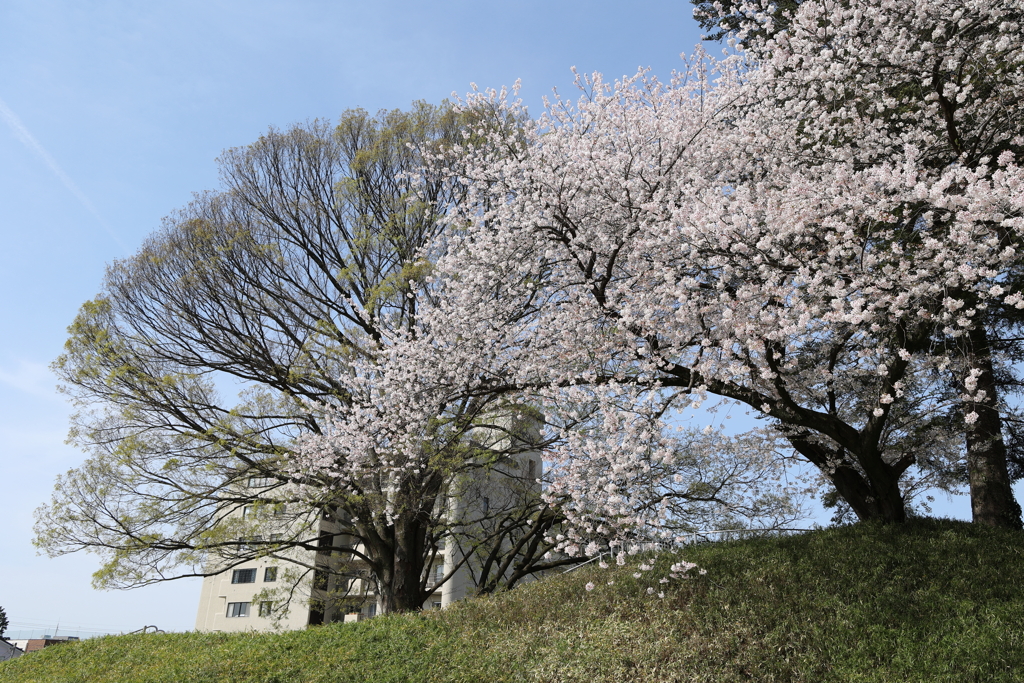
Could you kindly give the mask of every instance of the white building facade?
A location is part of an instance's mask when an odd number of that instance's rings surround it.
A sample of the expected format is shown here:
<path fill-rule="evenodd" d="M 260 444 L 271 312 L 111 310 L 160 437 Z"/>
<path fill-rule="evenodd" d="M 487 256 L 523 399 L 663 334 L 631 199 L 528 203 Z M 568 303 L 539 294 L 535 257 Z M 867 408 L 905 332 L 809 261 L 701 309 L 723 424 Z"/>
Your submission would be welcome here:
<path fill-rule="evenodd" d="M 340 533 L 341 529 L 326 518 L 315 523 L 322 550 L 289 550 L 291 561 L 268 556 L 241 563 L 221 573 L 204 578 L 196 621 L 197 631 L 246 631 L 295 630 L 328 623 L 354 621 L 373 617 L 381 611 L 372 576 L 359 560 L 346 559 L 341 565 L 338 555 L 352 557 L 340 551 L 351 538 Z M 447 495 L 450 521 L 470 520 L 439 548 L 437 561 L 426 569 L 427 590 L 437 586 L 424 601 L 423 609 L 438 609 L 476 593 L 482 560 L 472 554 L 474 535 L 485 536 L 488 519 L 499 525 L 502 514 L 521 503 L 524 494 L 539 494 L 543 467 L 540 452 L 530 451 L 505 458 L 502 464 L 480 469 L 453 482 Z M 539 438 L 539 427 L 531 425 L 529 438 Z M 436 585 L 460 563 L 460 567 L 441 586 Z M 486 438 L 486 431 L 482 430 L 475 438 Z M 333 572 L 325 571 L 331 562 Z"/>

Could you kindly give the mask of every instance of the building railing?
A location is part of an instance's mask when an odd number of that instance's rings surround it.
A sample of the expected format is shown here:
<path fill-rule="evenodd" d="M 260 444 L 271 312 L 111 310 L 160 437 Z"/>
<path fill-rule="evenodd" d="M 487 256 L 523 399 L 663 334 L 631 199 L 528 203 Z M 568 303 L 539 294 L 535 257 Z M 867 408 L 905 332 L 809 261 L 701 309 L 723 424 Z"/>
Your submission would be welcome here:
<path fill-rule="evenodd" d="M 141 634 L 148 634 L 165 633 L 165 631 L 161 629 L 154 625 L 147 625 L 139 629 L 130 632 L 126 635 Z"/>

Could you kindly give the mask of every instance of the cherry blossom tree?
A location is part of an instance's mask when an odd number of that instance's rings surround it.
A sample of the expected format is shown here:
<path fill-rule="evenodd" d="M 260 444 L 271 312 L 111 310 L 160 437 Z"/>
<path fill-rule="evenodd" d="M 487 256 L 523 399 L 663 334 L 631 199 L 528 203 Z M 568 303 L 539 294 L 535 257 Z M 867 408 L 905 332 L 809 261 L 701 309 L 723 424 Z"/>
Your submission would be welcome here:
<path fill-rule="evenodd" d="M 1020 93 L 1022 54 L 1013 34 L 1020 25 L 1023 10 L 1014 2 L 897 4 L 871 3 L 807 4 L 778 22 L 762 13 L 770 6 L 737 5 L 732 15 L 749 50 L 769 64 L 775 79 L 790 81 L 776 93 L 776 102 L 786 101 L 793 89 L 810 92 L 817 107 L 827 113 L 808 127 L 803 139 L 808 147 L 838 138 L 857 139 L 849 153 L 854 163 L 871 164 L 911 146 L 918 151 L 917 165 L 923 174 L 938 175 L 953 165 L 975 170 L 1005 153 L 1016 159 L 1021 150 Z M 965 430 L 968 470 L 975 520 L 992 525 L 1020 527 L 1020 511 L 1013 499 L 1006 470 L 1006 456 L 993 349 L 1007 346 L 995 331 L 1019 328 L 1020 315 L 1016 307 L 978 299 L 969 288 L 951 288 L 950 293 L 973 323 L 935 341 L 940 348 L 953 347 L 955 382 L 964 394 L 962 414 L 969 428 Z M 856 79 L 858 86 L 827 94 L 815 91 L 815 72 L 824 69 L 848 75 L 830 77 L 844 87 Z M 1020 289 L 1019 266 L 1005 268 L 997 287 Z M 998 215 L 990 228 L 1003 246 L 1019 247 L 1013 235 L 1000 227 Z M 793 51 L 814 56 L 815 65 L 802 57 L 802 67 L 793 68 Z M 825 15 L 835 28 L 822 32 L 813 26 Z M 857 110 L 856 123 L 841 120 L 848 109 Z M 978 389 L 981 402 L 969 398 Z"/>
<path fill-rule="evenodd" d="M 801 2 L 780 32 L 765 30 L 747 48 L 718 61 L 699 52 L 666 84 L 645 73 L 610 84 L 597 75 L 578 79 L 584 95 L 576 102 L 556 98 L 534 129 L 511 136 L 494 126 L 487 151 L 460 150 L 458 174 L 469 190 L 450 220 L 452 231 L 432 282 L 443 292 L 424 324 L 429 331 L 401 354 L 476 397 L 490 392 L 532 394 L 555 425 L 578 404 L 597 402 L 594 421 L 566 421 L 556 452 L 562 467 L 552 488 L 573 498 L 575 543 L 605 522 L 657 526 L 660 518 L 636 516 L 629 493 L 612 482 L 672 460 L 677 450 L 665 431 L 694 406 L 743 407 L 763 418 L 794 452 L 816 467 L 861 519 L 905 520 L 907 496 L 924 486 L 950 484 L 946 475 L 967 453 L 976 521 L 1001 526 L 1020 525 L 1008 482 L 987 330 L 1024 306 L 1018 287 L 1024 208 L 1021 167 L 1024 73 L 1020 7 L 994 0 L 968 2 L 874 0 L 848 3 Z M 464 106 L 499 119 L 517 114 L 519 105 L 496 92 L 469 95 Z M 771 27 L 773 8 L 744 7 L 742 28 Z M 950 425 L 950 372 L 958 377 L 962 423 Z M 630 427 L 620 417 L 623 405 L 634 405 L 643 418 Z"/>
<path fill-rule="evenodd" d="M 730 440 L 710 429 L 696 434 L 664 425 L 660 418 L 683 394 L 664 396 L 627 380 L 635 352 L 609 362 L 623 368 L 610 370 L 609 382 L 578 384 L 546 376 L 535 382 L 508 384 L 509 372 L 524 360 L 523 347 L 505 335 L 517 329 L 525 333 L 543 329 L 566 337 L 562 329 L 537 320 L 535 312 L 497 290 L 489 300 L 470 302 L 470 310 L 460 310 L 443 289 L 447 279 L 429 278 L 440 289 L 432 310 L 420 316 L 421 327 L 403 344 L 394 344 L 386 369 L 375 364 L 369 392 L 358 410 L 349 407 L 320 437 L 310 437 L 304 450 L 311 470 L 324 467 L 320 452 L 336 459 L 336 453 L 376 453 L 386 448 L 392 453 L 415 452 L 424 438 L 436 439 L 436 416 L 459 401 L 481 401 L 512 394 L 520 401 L 537 407 L 546 418 L 549 463 L 554 465 L 554 478 L 545 494 L 573 522 L 555 537 L 570 554 L 592 554 L 612 543 L 670 538 L 708 526 L 740 524 L 771 528 L 784 527 L 800 514 L 795 502 L 799 481 L 789 491 L 770 486 L 781 477 L 786 459 L 777 449 L 777 438 Z M 519 112 L 507 110 L 496 100 L 484 125 L 496 139 L 489 157 L 513 156 L 521 141 L 519 131 L 501 127 L 503 121 L 520 118 Z M 460 216 L 454 215 L 443 247 L 460 251 Z M 583 481 L 603 492 L 603 499 L 584 496 Z M 393 464 L 400 476 L 409 463 L 397 458 Z M 533 293 L 537 279 L 527 274 L 526 291 Z M 438 258 L 458 269 L 458 258 L 446 260 L 443 254 Z M 464 325 L 472 320 L 482 326 L 470 332 Z M 477 103 L 479 116 L 488 103 Z M 494 272 L 482 278 L 492 283 Z"/>

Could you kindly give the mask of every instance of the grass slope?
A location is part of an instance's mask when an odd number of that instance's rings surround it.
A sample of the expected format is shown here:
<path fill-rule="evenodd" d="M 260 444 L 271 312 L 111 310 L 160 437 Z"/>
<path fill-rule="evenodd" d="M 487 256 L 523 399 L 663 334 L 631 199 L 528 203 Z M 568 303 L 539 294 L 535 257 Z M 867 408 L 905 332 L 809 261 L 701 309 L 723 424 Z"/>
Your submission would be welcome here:
<path fill-rule="evenodd" d="M 442 612 L 381 617 L 355 625 L 338 625 L 281 634 L 179 634 L 106 637 L 55 647 L 0 665 L 0 683 L 212 682 L 255 683 L 371 681 L 588 681 L 805 681 L 809 682 L 910 681 L 1020 681 L 1024 673 L 1024 534 L 972 527 L 961 522 L 920 520 L 897 528 L 862 525 L 818 531 L 795 537 L 709 544 L 658 557 L 651 571 L 639 571 L 639 560 L 611 569 L 587 568 L 491 598 L 467 601 Z M 706 575 L 661 584 L 670 564 L 684 558 L 708 570 Z"/>

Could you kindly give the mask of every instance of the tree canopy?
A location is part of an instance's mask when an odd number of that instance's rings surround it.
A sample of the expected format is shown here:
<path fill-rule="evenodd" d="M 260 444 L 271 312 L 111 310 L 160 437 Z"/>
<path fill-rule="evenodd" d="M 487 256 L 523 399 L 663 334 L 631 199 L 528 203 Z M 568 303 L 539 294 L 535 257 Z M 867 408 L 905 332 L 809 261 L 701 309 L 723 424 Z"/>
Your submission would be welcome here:
<path fill-rule="evenodd" d="M 376 377 L 389 345 L 416 332 L 418 310 L 431 295 L 425 279 L 432 266 L 422 251 L 441 233 L 439 218 L 465 189 L 446 175 L 420 172 L 423 158 L 465 139 L 465 117 L 447 107 L 419 103 L 409 112 L 346 111 L 337 127 L 321 120 L 267 133 L 251 145 L 226 151 L 219 160 L 223 190 L 205 193 L 167 219 L 136 255 L 110 265 L 102 294 L 82 307 L 55 369 L 81 411 L 75 416 L 70 439 L 91 453 L 84 464 L 59 478 L 51 505 L 37 511 L 37 544 L 52 555 L 88 548 L 104 557 L 95 583 L 102 587 L 134 586 L 176 577 L 213 574 L 255 557 L 270 556 L 300 567 L 297 575 L 325 569 L 295 550 L 333 553 L 368 565 L 386 611 L 418 609 L 429 594 L 427 572 L 446 540 L 470 546 L 466 551 L 496 554 L 499 566 L 514 545 L 517 571 L 486 578 L 491 590 L 546 566 L 544 532 L 557 519 L 515 465 L 515 455 L 538 447 L 525 441 L 515 406 L 479 401 L 435 406 L 429 437 L 405 452 L 389 447 L 357 455 L 337 449 L 298 459 L 302 435 L 323 434 L 342 413 L 352 419 L 383 392 L 417 393 L 416 387 L 384 387 Z M 518 494 L 488 516 L 504 520 L 483 534 L 471 508 L 453 516 L 449 503 L 450 489 L 477 471 L 504 478 L 503 487 Z M 462 436 L 479 427 L 486 408 L 488 429 L 507 435 L 483 446 Z M 320 518 L 331 521 L 332 534 L 321 532 Z M 350 571 L 343 562 L 331 565 L 337 573 Z"/>
<path fill-rule="evenodd" d="M 459 150 L 458 176 L 469 181 L 454 214 L 466 225 L 432 276 L 446 288 L 442 303 L 431 312 L 434 338 L 410 341 L 401 356 L 442 376 L 461 376 L 468 393 L 502 392 L 541 395 L 550 421 L 582 404 L 600 405 L 598 423 L 565 430 L 556 453 L 568 464 L 551 488 L 573 498 L 572 526 L 581 540 L 610 518 L 625 527 L 662 525 L 656 504 L 637 515 L 626 480 L 675 457 L 665 431 L 692 406 L 716 398 L 719 415 L 737 404 L 763 419 L 765 445 L 778 440 L 814 466 L 861 519 L 906 520 L 908 502 L 925 487 L 956 487 L 954 472 L 966 458 L 976 522 L 1019 528 L 1020 514 L 1009 485 L 1001 419 L 1007 409 L 992 378 L 1014 371 L 990 341 L 994 329 L 1016 329 L 1024 299 L 1019 288 L 1024 217 L 1020 155 L 1024 148 L 1024 56 L 1020 6 L 998 0 L 803 2 L 785 11 L 783 30 L 773 31 L 775 6 L 744 5 L 736 21 L 742 49 L 721 61 L 698 52 L 667 84 L 645 73 L 610 84 L 598 76 L 581 77 L 579 101 L 555 101 L 534 128 L 512 141 L 490 133 L 508 153 L 497 159 L 479 150 Z M 492 92 L 469 97 L 466 108 L 515 113 L 517 105 Z M 662 479 L 664 501 L 671 500 L 671 479 Z"/>

